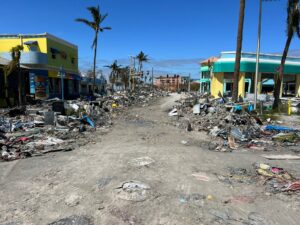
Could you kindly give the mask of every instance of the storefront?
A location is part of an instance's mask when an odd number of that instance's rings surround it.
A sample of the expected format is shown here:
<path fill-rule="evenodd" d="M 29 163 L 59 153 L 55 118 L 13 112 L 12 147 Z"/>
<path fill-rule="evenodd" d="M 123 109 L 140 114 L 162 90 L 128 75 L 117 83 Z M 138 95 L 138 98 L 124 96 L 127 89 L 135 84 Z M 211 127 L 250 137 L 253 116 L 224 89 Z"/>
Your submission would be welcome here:
<path fill-rule="evenodd" d="M 64 98 L 67 99 L 71 99 L 78 98 L 80 94 L 79 85 L 80 87 L 81 76 L 76 74 L 72 74 L 67 72 L 64 73 L 63 88 L 62 87 L 61 76 L 58 71 L 50 71 L 48 72 L 49 80 L 49 97 L 52 98 L 56 97 L 61 98 L 61 93 L 63 89 L 64 91 Z"/>
<path fill-rule="evenodd" d="M 211 66 L 211 74 L 210 78 L 206 77 L 201 79 L 210 79 L 205 81 L 207 84 L 210 80 L 210 92 L 214 97 L 218 97 L 220 92 L 223 95 L 231 96 L 233 83 L 233 79 L 235 60 L 235 52 L 221 52 L 220 56 Z M 281 57 L 280 55 L 266 54 L 260 54 L 259 72 L 258 81 L 258 93 L 267 93 L 272 94 L 274 87 L 274 79 L 277 74 L 280 65 Z M 300 96 L 300 57 L 287 57 L 284 70 L 284 76 L 281 94 L 284 96 Z M 239 81 L 238 85 L 239 89 L 239 96 L 244 97 L 249 93 L 254 93 L 254 84 L 256 61 L 256 53 L 242 53 L 240 68 Z"/>

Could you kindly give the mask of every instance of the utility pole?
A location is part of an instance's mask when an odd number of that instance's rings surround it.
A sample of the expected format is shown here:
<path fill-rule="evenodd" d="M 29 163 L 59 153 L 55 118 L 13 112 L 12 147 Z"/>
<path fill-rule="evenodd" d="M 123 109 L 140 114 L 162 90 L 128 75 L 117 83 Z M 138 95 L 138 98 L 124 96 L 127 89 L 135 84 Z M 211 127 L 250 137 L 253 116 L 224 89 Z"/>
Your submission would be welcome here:
<path fill-rule="evenodd" d="M 152 76 L 151 80 L 152 84 L 152 90 L 154 86 L 154 71 L 152 66 L 152 73 L 151 78 Z"/>
<path fill-rule="evenodd" d="M 188 91 L 190 94 L 190 73 L 189 73 L 188 86 Z"/>
<path fill-rule="evenodd" d="M 133 83 L 132 90 L 136 89 L 135 88 L 135 70 L 136 72 L 135 67 L 135 59 L 137 58 L 133 57 L 134 64 L 133 75 L 133 80 L 132 78 Z"/>
<path fill-rule="evenodd" d="M 257 47 L 256 56 L 256 67 L 255 74 L 254 91 L 254 109 L 258 108 L 257 107 L 258 83 L 259 65 L 260 46 L 261 28 L 262 10 L 262 0 L 260 0 L 259 11 L 258 29 Z"/>
<path fill-rule="evenodd" d="M 131 92 L 132 84 L 132 56 L 130 56 L 130 65 L 129 80 L 129 89 Z"/>

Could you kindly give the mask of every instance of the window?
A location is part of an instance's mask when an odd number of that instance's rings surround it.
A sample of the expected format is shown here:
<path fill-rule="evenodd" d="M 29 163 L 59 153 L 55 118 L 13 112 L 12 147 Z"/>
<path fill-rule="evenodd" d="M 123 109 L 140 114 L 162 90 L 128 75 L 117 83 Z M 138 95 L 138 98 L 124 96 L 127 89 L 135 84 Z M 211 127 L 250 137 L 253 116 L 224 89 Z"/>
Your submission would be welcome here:
<path fill-rule="evenodd" d="M 75 64 L 75 58 L 73 56 L 71 59 L 71 63 L 74 64 Z"/>

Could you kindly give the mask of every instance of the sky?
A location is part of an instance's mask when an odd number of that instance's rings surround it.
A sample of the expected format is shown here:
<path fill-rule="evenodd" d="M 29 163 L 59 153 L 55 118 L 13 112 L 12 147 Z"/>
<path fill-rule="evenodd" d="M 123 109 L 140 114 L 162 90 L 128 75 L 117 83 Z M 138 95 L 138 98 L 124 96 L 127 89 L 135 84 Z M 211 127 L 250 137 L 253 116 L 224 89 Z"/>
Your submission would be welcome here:
<path fill-rule="evenodd" d="M 175 74 L 190 75 L 195 78 L 199 76 L 199 62 L 211 56 L 218 56 L 221 51 L 235 51 L 239 10 L 239 0 L 216 0 L 212 1 L 202 0 L 25 0 L 11 0 L 1 2 L 1 17 L 0 24 L 1 34 L 16 34 L 20 33 L 27 34 L 47 32 L 77 45 L 79 50 L 79 66 L 82 71 L 92 68 L 93 53 L 91 46 L 94 34 L 90 28 L 83 24 L 75 22 L 76 18 L 92 19 L 85 7 L 100 5 L 101 13 L 109 13 L 103 24 L 105 26 L 111 26 L 112 30 L 101 33 L 99 38 L 97 67 L 106 73 L 110 72 L 103 66 L 111 64 L 115 59 L 123 66 L 129 65 L 129 55 L 135 56 L 141 51 L 148 55 L 151 60 L 144 66 L 147 71 L 153 67 L 156 74 Z M 268 1 L 264 0 L 263 5 L 262 32 L 261 41 L 261 52 L 268 53 L 282 53 L 286 39 L 286 10 L 287 0 Z M 258 21 L 259 0 L 246 0 L 243 43 L 243 52 L 256 52 Z M 289 52 L 294 55 L 300 55 L 300 38 L 294 37 Z"/>

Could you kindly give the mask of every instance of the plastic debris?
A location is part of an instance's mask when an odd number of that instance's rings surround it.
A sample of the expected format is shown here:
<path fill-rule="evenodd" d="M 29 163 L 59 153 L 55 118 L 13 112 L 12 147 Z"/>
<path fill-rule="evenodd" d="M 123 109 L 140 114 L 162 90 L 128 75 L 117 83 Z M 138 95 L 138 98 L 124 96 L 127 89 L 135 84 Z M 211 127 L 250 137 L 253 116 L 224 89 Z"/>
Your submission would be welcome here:
<path fill-rule="evenodd" d="M 297 131 L 297 129 L 292 128 L 283 126 L 273 125 L 266 125 L 264 129 L 264 130 L 271 131 L 277 131 L 281 132 L 283 131 L 288 132 Z"/>

